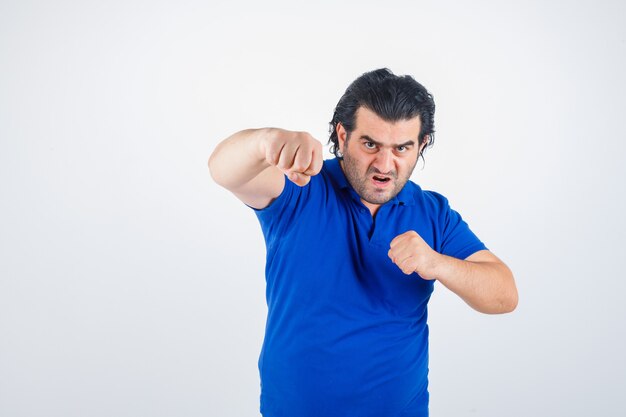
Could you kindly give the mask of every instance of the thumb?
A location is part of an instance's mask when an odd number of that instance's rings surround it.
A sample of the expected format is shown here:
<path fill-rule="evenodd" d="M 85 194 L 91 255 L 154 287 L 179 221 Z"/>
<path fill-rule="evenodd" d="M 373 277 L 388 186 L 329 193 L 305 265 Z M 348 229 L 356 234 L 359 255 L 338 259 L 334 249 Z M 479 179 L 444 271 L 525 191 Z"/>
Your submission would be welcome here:
<path fill-rule="evenodd" d="M 294 172 L 289 172 L 288 175 L 289 180 L 301 187 L 307 185 L 309 182 L 311 177 L 308 175 L 302 173 Z"/>

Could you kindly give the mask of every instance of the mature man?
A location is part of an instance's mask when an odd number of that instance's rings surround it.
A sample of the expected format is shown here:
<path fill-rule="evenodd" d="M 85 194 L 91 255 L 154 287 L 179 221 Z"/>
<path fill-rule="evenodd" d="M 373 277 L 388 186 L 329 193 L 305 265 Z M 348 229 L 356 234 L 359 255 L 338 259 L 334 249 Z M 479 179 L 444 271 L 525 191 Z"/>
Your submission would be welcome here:
<path fill-rule="evenodd" d="M 425 88 L 409 76 L 398 77 L 385 68 L 363 74 L 350 85 L 336 107 L 331 124 L 331 150 L 337 158 L 323 161 L 321 144 L 308 133 L 269 128 L 239 131 L 219 144 L 208 162 L 213 178 L 254 210 L 260 222 L 267 246 L 266 276 L 268 312 L 266 332 L 259 363 L 261 382 L 261 413 L 266 417 L 414 417 L 428 416 L 428 342 L 427 305 L 436 279 L 475 309 L 485 313 L 505 313 L 516 309 L 518 295 L 511 270 L 488 250 L 441 194 L 424 190 L 408 179 L 425 147 L 434 141 L 434 101 Z"/>

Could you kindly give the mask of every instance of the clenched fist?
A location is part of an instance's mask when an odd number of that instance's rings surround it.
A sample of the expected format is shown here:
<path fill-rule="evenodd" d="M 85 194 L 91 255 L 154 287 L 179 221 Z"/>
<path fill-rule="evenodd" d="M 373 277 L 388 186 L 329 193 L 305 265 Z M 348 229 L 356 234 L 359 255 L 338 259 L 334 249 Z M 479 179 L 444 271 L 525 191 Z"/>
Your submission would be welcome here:
<path fill-rule="evenodd" d="M 271 128 L 263 143 L 265 152 L 265 159 L 270 165 L 275 166 L 286 175 L 291 181 L 300 186 L 304 186 L 310 181 L 310 177 L 318 174 L 322 168 L 323 162 L 322 144 L 306 132 L 298 132 L 275 128 Z"/>
<path fill-rule="evenodd" d="M 409 275 L 414 272 L 418 273 L 421 277 L 427 280 L 432 280 L 436 279 L 435 272 L 436 267 L 440 261 L 441 255 L 433 250 L 422 238 L 419 234 L 414 231 L 409 231 L 395 237 L 391 242 L 388 254 L 393 263 L 397 265 L 405 274 Z"/>

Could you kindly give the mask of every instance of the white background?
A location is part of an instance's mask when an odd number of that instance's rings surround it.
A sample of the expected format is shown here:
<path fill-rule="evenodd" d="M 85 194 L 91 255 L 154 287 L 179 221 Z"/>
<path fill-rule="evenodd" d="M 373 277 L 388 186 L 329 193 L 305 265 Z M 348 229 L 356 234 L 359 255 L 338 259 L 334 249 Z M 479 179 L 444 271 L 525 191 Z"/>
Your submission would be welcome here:
<path fill-rule="evenodd" d="M 325 143 L 334 106 L 350 82 L 364 72 L 381 67 L 412 75 L 432 92 L 437 103 L 435 143 L 412 176 L 423 188 L 442 192 L 484 242 L 514 270 L 521 301 L 515 313 L 499 316 L 479 315 L 438 283 L 430 305 L 431 351 L 430 371 L 432 416 L 624 416 L 626 411 L 623 395 L 626 382 L 624 238 L 625 187 L 626 5 L 623 1 L 404 1 L 294 2 L 136 1 L 0 1 L 0 416 L 257 416 L 259 389 L 257 360 L 264 329 L 264 244 L 254 213 L 210 180 L 206 160 L 218 142 L 239 129 L 268 126 L 308 131 Z"/>

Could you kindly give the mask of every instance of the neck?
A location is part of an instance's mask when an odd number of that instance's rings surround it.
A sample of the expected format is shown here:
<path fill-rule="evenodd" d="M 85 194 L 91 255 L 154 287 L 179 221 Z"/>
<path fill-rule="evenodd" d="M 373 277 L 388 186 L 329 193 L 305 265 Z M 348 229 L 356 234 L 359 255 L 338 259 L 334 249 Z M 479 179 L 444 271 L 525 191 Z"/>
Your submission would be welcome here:
<path fill-rule="evenodd" d="M 366 206 L 369 210 L 373 218 L 375 217 L 377 212 L 381 205 L 380 204 L 376 204 L 370 203 L 362 199 L 361 200 L 362 204 Z"/>

